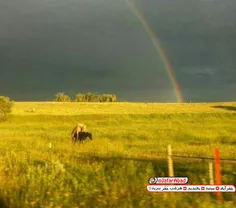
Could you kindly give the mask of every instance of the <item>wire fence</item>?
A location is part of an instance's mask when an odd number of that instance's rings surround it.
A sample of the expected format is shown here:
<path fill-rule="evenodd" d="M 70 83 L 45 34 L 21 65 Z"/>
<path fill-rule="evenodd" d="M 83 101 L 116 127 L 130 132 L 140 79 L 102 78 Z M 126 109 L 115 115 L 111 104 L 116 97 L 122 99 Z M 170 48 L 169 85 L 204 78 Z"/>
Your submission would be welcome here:
<path fill-rule="evenodd" d="M 206 157 L 202 157 L 188 156 L 172 155 L 172 158 L 179 159 L 183 158 L 191 160 L 200 160 L 205 161 L 203 160 L 209 161 L 213 161 L 216 159 L 214 158 Z M 225 163 L 236 163 L 236 159 L 228 159 L 220 158 L 220 162 L 221 161 Z"/>
<path fill-rule="evenodd" d="M 171 145 L 167 145 L 167 154 L 164 155 L 164 154 L 156 156 L 155 158 L 151 157 L 152 158 L 128 157 L 116 156 L 112 155 L 108 156 L 104 155 L 104 156 L 94 154 L 93 157 L 90 153 L 82 155 L 85 157 L 77 156 L 80 160 L 86 159 L 85 160 L 89 159 L 101 160 L 106 161 L 119 159 L 117 160 L 130 160 L 144 162 L 151 162 L 155 163 L 159 161 L 163 162 L 162 163 L 161 165 L 165 164 L 164 160 L 168 159 L 167 160 L 168 167 L 167 168 L 169 177 L 174 177 L 175 173 L 174 163 L 176 163 L 176 171 L 179 175 L 179 173 L 178 169 L 180 168 L 179 161 L 178 162 L 175 160 L 181 160 L 180 162 L 184 161 L 185 164 L 187 160 L 191 161 L 195 161 L 197 160 L 201 162 L 203 161 L 207 161 L 208 163 L 208 171 L 204 171 L 205 173 L 209 173 L 207 177 L 209 181 L 209 184 L 214 185 L 214 184 L 219 185 L 221 185 L 221 171 L 224 175 L 224 179 L 226 175 L 231 175 L 235 176 L 235 172 L 226 169 L 225 171 L 221 170 L 224 166 L 221 167 L 221 162 L 223 163 L 236 164 L 236 159 L 232 158 L 220 158 L 219 148 L 214 148 L 214 157 L 202 157 L 192 156 L 174 155 L 172 154 L 172 150 Z M 222 200 L 222 196 L 221 192 L 217 192 L 216 194 L 217 200 L 221 201 Z M 183 169 L 187 170 L 186 167 Z"/>

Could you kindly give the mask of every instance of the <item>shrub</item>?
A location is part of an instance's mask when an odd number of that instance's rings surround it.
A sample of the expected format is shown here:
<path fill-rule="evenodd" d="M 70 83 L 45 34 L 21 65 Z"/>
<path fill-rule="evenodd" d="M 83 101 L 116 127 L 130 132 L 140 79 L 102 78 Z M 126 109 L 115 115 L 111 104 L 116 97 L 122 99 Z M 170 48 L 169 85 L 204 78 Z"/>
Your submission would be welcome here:
<path fill-rule="evenodd" d="M 117 98 L 116 95 L 112 94 L 104 94 L 98 95 L 100 94 L 94 94 L 89 92 L 85 94 L 80 93 L 76 94 L 75 101 L 76 102 L 116 102 Z"/>
<path fill-rule="evenodd" d="M 116 97 L 113 96 L 115 95 L 108 94 L 104 94 L 102 95 L 103 97 L 103 102 L 115 102 L 116 101 Z"/>
<path fill-rule="evenodd" d="M 80 93 L 76 94 L 75 98 L 75 102 L 85 102 L 86 100 L 85 95 Z"/>
<path fill-rule="evenodd" d="M 0 120 L 3 121 L 7 119 L 8 113 L 9 115 L 12 111 L 13 104 L 14 104 L 12 100 L 11 102 L 9 97 L 1 96 L 0 97 Z"/>
<path fill-rule="evenodd" d="M 86 101 L 89 102 L 91 99 L 93 95 L 92 93 L 88 92 L 89 93 L 85 94 Z"/>
<path fill-rule="evenodd" d="M 55 96 L 55 97 L 54 101 L 59 102 L 70 102 L 71 100 L 69 96 L 65 94 L 63 93 L 65 92 L 60 92 L 62 93 L 57 93 Z"/>

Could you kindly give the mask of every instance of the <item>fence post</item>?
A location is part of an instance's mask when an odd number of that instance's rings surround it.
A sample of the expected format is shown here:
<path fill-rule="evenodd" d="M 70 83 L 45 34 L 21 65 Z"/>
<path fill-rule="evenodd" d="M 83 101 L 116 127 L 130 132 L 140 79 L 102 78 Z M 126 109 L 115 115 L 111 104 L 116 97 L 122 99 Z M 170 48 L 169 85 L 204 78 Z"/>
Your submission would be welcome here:
<path fill-rule="evenodd" d="M 50 162 L 52 162 L 52 143 L 50 141 L 49 145 L 50 157 Z"/>
<path fill-rule="evenodd" d="M 167 148 L 168 156 L 167 157 L 168 161 L 168 165 L 169 177 L 174 177 L 173 163 L 172 158 L 172 149 L 170 143 Z"/>
<path fill-rule="evenodd" d="M 221 180 L 220 165 L 220 160 L 219 149 L 217 148 L 214 149 L 215 155 L 215 174 L 216 184 L 219 185 L 221 184 Z M 216 192 L 217 200 L 220 201 L 222 200 L 222 193 L 220 192 Z"/>
<path fill-rule="evenodd" d="M 213 163 L 211 162 L 209 162 L 209 181 L 210 185 L 214 185 L 213 171 Z"/>

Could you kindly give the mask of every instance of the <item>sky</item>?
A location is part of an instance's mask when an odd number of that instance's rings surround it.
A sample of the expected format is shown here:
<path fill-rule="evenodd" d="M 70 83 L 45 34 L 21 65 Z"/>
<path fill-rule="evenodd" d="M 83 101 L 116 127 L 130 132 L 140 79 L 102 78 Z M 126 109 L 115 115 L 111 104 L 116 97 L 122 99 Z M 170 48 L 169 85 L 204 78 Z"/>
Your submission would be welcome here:
<path fill-rule="evenodd" d="M 0 95 L 7 96 L 16 101 L 39 101 L 52 100 L 57 92 L 64 92 L 72 97 L 77 93 L 85 93 L 90 92 L 99 94 L 106 93 L 116 94 L 119 101 L 146 102 L 177 102 L 177 94 L 160 53 L 154 45 L 149 34 L 126 0 L 4 0 L 0 0 Z M 185 102 L 203 102 L 236 101 L 236 4 L 236 0 L 133 0 L 133 3 L 138 9 L 160 44 L 172 69 Z"/>

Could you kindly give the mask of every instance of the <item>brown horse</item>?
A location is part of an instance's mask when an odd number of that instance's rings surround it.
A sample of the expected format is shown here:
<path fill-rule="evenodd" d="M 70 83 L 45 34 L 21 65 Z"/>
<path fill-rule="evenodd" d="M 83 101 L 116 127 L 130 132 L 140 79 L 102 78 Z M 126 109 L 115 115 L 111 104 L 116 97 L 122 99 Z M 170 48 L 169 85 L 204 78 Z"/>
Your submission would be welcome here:
<path fill-rule="evenodd" d="M 81 142 L 87 138 L 89 138 L 90 140 L 94 139 L 92 137 L 92 133 L 86 132 L 79 132 L 79 141 Z"/>
<path fill-rule="evenodd" d="M 85 132 L 86 130 L 86 126 L 84 124 L 80 123 L 79 122 L 73 130 L 71 134 L 72 142 L 76 142 L 79 138 L 79 133 L 81 132 Z"/>
<path fill-rule="evenodd" d="M 85 140 L 86 138 L 90 138 L 88 139 L 93 140 L 92 133 L 86 132 L 79 132 L 77 141 L 81 142 Z M 74 137 L 74 144 L 76 141 L 77 134 L 75 132 Z"/>

